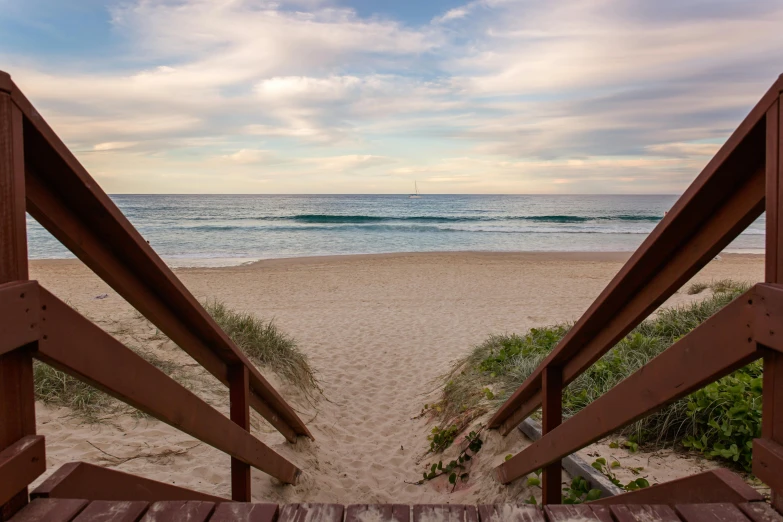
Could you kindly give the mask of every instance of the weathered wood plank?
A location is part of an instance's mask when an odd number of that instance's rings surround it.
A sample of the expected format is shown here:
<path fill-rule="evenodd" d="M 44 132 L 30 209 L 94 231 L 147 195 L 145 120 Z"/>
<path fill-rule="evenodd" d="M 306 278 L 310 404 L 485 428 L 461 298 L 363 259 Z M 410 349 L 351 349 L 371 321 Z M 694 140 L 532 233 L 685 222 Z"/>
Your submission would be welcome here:
<path fill-rule="evenodd" d="M 480 522 L 545 522 L 544 514 L 540 508 L 536 506 L 523 504 L 518 505 L 514 504 L 483 504 L 477 506 L 478 514 Z"/>
<path fill-rule="evenodd" d="M 765 502 L 751 502 L 737 505 L 744 514 L 754 522 L 783 522 L 783 516 L 779 513 L 770 505 Z"/>
<path fill-rule="evenodd" d="M 573 522 L 577 520 L 581 522 L 607 522 L 594 511 L 588 504 L 567 505 L 561 505 L 551 504 L 543 507 L 549 522 Z"/>
<path fill-rule="evenodd" d="M 205 522 L 210 516 L 215 508 L 215 504 L 211 502 L 199 501 L 163 501 L 156 502 L 149 507 L 140 522 Z"/>
<path fill-rule="evenodd" d="M 735 474 L 725 469 L 716 469 L 612 497 L 602 498 L 592 502 L 591 505 L 637 504 L 664 504 L 717 503 L 721 502 L 740 503 L 760 501 L 764 498 L 755 490 L 745 483 L 743 479 Z"/>
<path fill-rule="evenodd" d="M 667 505 L 613 505 L 609 506 L 610 510 L 617 522 L 680 522 L 679 518 L 673 509 Z"/>
<path fill-rule="evenodd" d="M 225 499 L 169 484 L 156 481 L 116 470 L 81 462 L 74 462 L 63 465 L 30 493 L 32 498 L 88 498 L 92 500 L 131 501 L 142 501 L 151 502 L 169 500 L 196 500 L 216 502 L 225 502 Z"/>
<path fill-rule="evenodd" d="M 36 357 L 88 383 L 178 429 L 286 483 L 295 483 L 301 471 L 295 466 L 184 387 L 175 381 L 41 287 L 40 292 L 41 303 L 48 308 L 42 314 L 41 330 L 42 334 Z"/>
<path fill-rule="evenodd" d="M 13 522 L 69 522 L 81 511 L 86 507 L 89 501 L 78 499 L 34 499 L 33 501 L 16 514 L 13 518 Z"/>
<path fill-rule="evenodd" d="M 346 506 L 345 522 L 410 522 L 410 506 L 402 504 L 379 504 L 375 505 L 361 504 L 355 504 Z"/>
<path fill-rule="evenodd" d="M 478 511 L 475 505 L 457 505 L 444 504 L 440 505 L 413 505 L 413 522 L 430 522 L 440 520 L 451 522 L 478 522 Z"/>
<path fill-rule="evenodd" d="M 146 501 L 92 501 L 74 520 L 74 522 L 137 522 L 150 505 Z"/>
<path fill-rule="evenodd" d="M 46 470 L 45 444 L 43 436 L 30 435 L 23 438 L 0 452 L 0 504 L 5 504 L 21 491 L 26 489 L 28 485 Z"/>
<path fill-rule="evenodd" d="M 252 503 L 225 502 L 218 505 L 210 519 L 210 522 L 276 522 L 279 511 L 277 504 Z"/>
<path fill-rule="evenodd" d="M 685 522 L 749 522 L 749 520 L 736 505 L 728 503 L 713 503 L 711 504 L 679 504 L 674 506 L 675 510 Z"/>
<path fill-rule="evenodd" d="M 344 506 L 340 504 L 323 504 L 319 503 L 311 504 L 299 503 L 301 504 L 287 504 L 281 510 L 278 522 L 342 522 L 344 511 Z"/>

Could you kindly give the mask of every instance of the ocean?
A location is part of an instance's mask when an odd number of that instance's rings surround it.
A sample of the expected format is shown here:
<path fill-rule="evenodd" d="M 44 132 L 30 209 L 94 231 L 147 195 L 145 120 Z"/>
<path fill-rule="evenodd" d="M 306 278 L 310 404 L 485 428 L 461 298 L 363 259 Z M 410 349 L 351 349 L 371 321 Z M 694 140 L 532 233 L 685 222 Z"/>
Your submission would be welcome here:
<path fill-rule="evenodd" d="M 111 198 L 170 266 L 228 266 L 267 258 L 376 253 L 446 251 L 630 251 L 637 248 L 676 200 L 675 195 L 426 195 L 418 199 L 409 199 L 407 195 L 116 195 Z M 74 257 L 61 244 L 28 216 L 29 257 L 38 259 Z M 727 251 L 763 253 L 765 224 L 763 216 L 730 245 Z"/>

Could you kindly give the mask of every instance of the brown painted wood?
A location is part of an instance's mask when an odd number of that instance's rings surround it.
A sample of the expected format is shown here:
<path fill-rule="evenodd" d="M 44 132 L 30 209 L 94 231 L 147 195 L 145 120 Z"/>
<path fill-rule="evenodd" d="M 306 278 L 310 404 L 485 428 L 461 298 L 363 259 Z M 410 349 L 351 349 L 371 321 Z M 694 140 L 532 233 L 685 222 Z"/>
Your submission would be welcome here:
<path fill-rule="evenodd" d="M 752 339 L 751 327 L 754 312 L 752 304 L 756 291 L 752 288 L 644 366 L 552 431 L 530 445 L 511 459 L 496 467 L 497 479 L 505 484 L 545 466 L 672 402 L 752 361 L 761 355 Z"/>
<path fill-rule="evenodd" d="M 783 445 L 771 440 L 762 438 L 758 438 L 753 440 L 753 455 L 752 470 L 755 475 L 765 483 L 774 491 L 779 492 L 783 492 Z"/>
<path fill-rule="evenodd" d="M 714 503 L 722 502 L 741 503 L 760 501 L 764 498 L 755 490 L 744 482 L 743 478 L 725 469 L 719 468 L 709 471 L 611 497 L 602 498 L 590 503 L 594 505 L 668 504 L 666 505 L 681 504 Z"/>
<path fill-rule="evenodd" d="M 542 435 L 545 436 L 562 424 L 562 369 L 555 367 L 545 367 L 542 376 L 543 403 L 542 410 Z M 559 504 L 562 499 L 562 464 L 560 458 L 542 467 L 542 505 Z"/>
<path fill-rule="evenodd" d="M 728 503 L 715 503 L 711 504 L 685 504 L 675 505 L 675 509 L 684 522 L 748 522 L 748 518 L 743 513 L 736 505 Z"/>
<path fill-rule="evenodd" d="M 230 419 L 245 431 L 250 432 L 249 385 L 249 375 L 246 367 L 242 365 L 229 366 Z M 251 491 L 251 469 L 248 464 L 234 457 L 231 457 L 231 477 L 232 499 L 237 502 L 250 502 L 252 498 Z"/>
<path fill-rule="evenodd" d="M 413 522 L 431 522 L 435 520 L 443 520 L 451 522 L 478 522 L 478 511 L 476 506 L 470 505 L 442 504 L 438 505 L 413 505 Z"/>
<path fill-rule="evenodd" d="M 215 504 L 211 502 L 199 501 L 162 501 L 151 504 L 141 520 L 143 522 L 203 522 L 207 521 L 215 508 Z"/>
<path fill-rule="evenodd" d="M 278 522 L 343 522 L 344 506 L 340 504 L 328 504 L 318 503 L 310 504 L 301 503 L 297 504 L 287 504 L 281 508 L 280 514 Z"/>
<path fill-rule="evenodd" d="M 679 518 L 671 507 L 667 505 L 621 505 L 610 505 L 610 510 L 616 522 L 680 522 Z"/>
<path fill-rule="evenodd" d="M 361 504 L 355 504 L 346 506 L 345 522 L 410 522 L 411 512 L 410 506 L 405 504 L 379 504 L 375 505 Z"/>
<path fill-rule="evenodd" d="M 610 510 L 608 506 L 596 505 L 590 505 L 590 507 L 596 517 L 602 522 L 615 522 L 613 518 Z"/>
<path fill-rule="evenodd" d="M 754 522 L 783 522 L 783 516 L 770 505 L 765 502 L 753 502 L 751 503 L 738 504 L 737 506 L 748 518 Z"/>
<path fill-rule="evenodd" d="M 483 504 L 477 506 L 478 514 L 480 522 L 546 522 L 541 508 L 531 505 L 522 504 L 518 505 L 512 504 Z"/>
<path fill-rule="evenodd" d="M 79 499 L 36 499 L 31 502 L 13 517 L 13 522 L 69 522 L 88 505 L 88 501 Z"/>
<path fill-rule="evenodd" d="M 783 203 L 783 118 L 780 113 L 783 108 L 783 95 L 781 95 L 773 106 L 767 111 L 766 124 L 767 229 L 766 234 L 766 280 L 771 283 L 783 283 L 783 212 L 780 207 Z M 778 340 L 783 334 L 783 323 L 773 321 L 764 328 L 765 338 L 761 340 L 768 346 L 778 352 L 769 351 L 764 358 L 764 376 L 762 418 L 762 435 L 765 439 L 783 444 L 783 353 L 783 344 Z M 783 508 L 783 472 L 771 473 L 767 466 L 768 462 L 761 462 L 754 450 L 753 466 L 763 472 L 766 478 L 773 481 L 775 485 L 767 483 L 772 487 L 772 502 L 779 508 Z M 769 319 L 768 314 L 760 314 L 760 320 Z M 766 457 L 772 456 L 767 452 Z"/>
<path fill-rule="evenodd" d="M 27 211 L 122 296 L 226 385 L 226 365 L 240 362 L 249 368 L 252 395 L 251 406 L 263 403 L 260 413 L 275 427 L 284 426 L 281 433 L 288 438 L 290 434 L 306 436 L 313 437 L 300 418 L 220 328 L 84 169 L 22 93 L 9 79 L 11 98 L 29 124 L 25 126 L 25 173 L 27 185 Z M 215 359 L 222 361 L 221 365 L 209 364 Z"/>
<path fill-rule="evenodd" d="M 225 502 L 216 507 L 214 512 L 210 519 L 210 522 L 276 522 L 279 511 L 277 504 L 249 503 Z"/>
<path fill-rule="evenodd" d="M 135 522 L 139 520 L 148 508 L 149 503 L 142 501 L 92 501 L 74 520 L 74 522 Z"/>
<path fill-rule="evenodd" d="M 44 437 L 31 435 L 22 438 L 12 445 L 0 451 L 0 504 L 4 504 L 13 498 L 21 491 L 26 489 L 28 485 L 46 470 L 46 462 Z"/>
<path fill-rule="evenodd" d="M 752 222 L 764 210 L 765 113 L 778 98 L 783 80 L 778 79 L 659 224 L 577 323 L 539 367 L 490 419 L 488 426 L 510 432 L 523 418 L 514 414 L 523 407 L 530 411 L 536 409 L 526 403 L 541 404 L 541 368 L 551 365 L 564 367 L 564 385 L 569 383 L 670 296 Z"/>
<path fill-rule="evenodd" d="M 300 470 L 249 433 L 238 426 L 186 388 L 169 377 L 41 287 L 40 296 L 42 305 L 48 308 L 42 312 L 42 337 L 36 357 L 90 384 L 152 416 L 286 483 L 296 483 Z"/>
<path fill-rule="evenodd" d="M 0 284 L 15 281 L 28 279 L 25 204 L 23 134 L 23 115 L 6 92 L 0 92 Z M 0 355 L 0 434 L 0 450 L 7 448 L 25 435 L 35 435 L 34 393 L 32 373 L 32 359 L 29 350 L 22 349 Z M 7 520 L 27 503 L 27 488 L 25 487 L 0 506 L 0 520 Z"/>
<path fill-rule="evenodd" d="M 573 522 L 577 520 L 581 522 L 606 522 L 600 517 L 587 504 L 565 505 L 549 504 L 543 508 L 549 522 Z"/>
<path fill-rule="evenodd" d="M 225 502 L 225 499 L 169 484 L 160 482 L 112 469 L 81 462 L 76 462 L 63 465 L 30 493 L 32 498 L 85 498 L 90 500 L 135 501 L 139 500 L 149 502 L 168 500 L 198 500 L 216 502 Z"/>
<path fill-rule="evenodd" d="M 779 262 L 783 261 L 781 257 L 781 249 L 783 245 L 780 240 L 780 235 L 783 231 L 780 220 L 783 216 L 780 211 L 781 195 L 780 177 L 778 173 L 778 153 L 779 111 L 780 103 L 777 99 L 768 110 L 765 115 L 766 133 L 765 171 L 766 175 L 766 232 L 765 263 L 765 281 L 769 283 L 779 283 L 783 274 L 779 269 Z"/>
<path fill-rule="evenodd" d="M 0 285 L 0 356 L 11 351 L 38 340 L 39 332 L 38 326 L 40 302 L 39 304 L 37 284 L 33 282 L 8 282 Z"/>

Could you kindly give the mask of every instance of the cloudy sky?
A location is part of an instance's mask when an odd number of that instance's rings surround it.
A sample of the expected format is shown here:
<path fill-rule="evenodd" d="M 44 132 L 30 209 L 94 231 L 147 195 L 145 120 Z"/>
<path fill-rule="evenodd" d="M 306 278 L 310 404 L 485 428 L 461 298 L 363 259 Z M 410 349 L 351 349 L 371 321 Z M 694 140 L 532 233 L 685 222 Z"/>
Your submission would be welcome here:
<path fill-rule="evenodd" d="M 478 0 L 467 3 L 449 0 L 298 0 L 273 2 L 258 0 L 146 0 L 111 2 L 91 0 L 0 0 L 0 69 L 6 70 L 108 193 L 407 193 L 415 180 L 426 193 L 681 193 L 783 69 L 783 0 L 661 0 Z"/>

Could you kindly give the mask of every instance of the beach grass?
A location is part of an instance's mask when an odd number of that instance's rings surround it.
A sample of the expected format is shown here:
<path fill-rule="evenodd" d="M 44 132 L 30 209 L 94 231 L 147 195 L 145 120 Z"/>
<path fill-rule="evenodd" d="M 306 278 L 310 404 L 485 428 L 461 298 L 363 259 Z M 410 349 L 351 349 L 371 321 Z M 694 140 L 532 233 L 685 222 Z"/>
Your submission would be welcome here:
<path fill-rule="evenodd" d="M 750 440 L 759 433 L 761 406 L 761 362 L 755 362 L 731 375 L 624 428 L 619 434 L 625 437 L 629 447 L 678 445 L 701 452 L 710 457 L 727 459 L 746 469 L 750 466 Z M 438 403 L 428 406 L 441 421 L 441 429 L 462 425 L 482 414 L 495 409 L 528 377 L 568 331 L 570 323 L 530 329 L 525 335 L 493 335 L 476 347 L 464 358 L 458 361 L 446 377 L 442 395 Z M 676 308 L 663 309 L 637 327 L 565 389 L 563 397 L 563 412 L 566 417 L 573 415 L 609 390 L 626 377 L 633 373 L 748 289 L 748 284 L 723 279 L 712 283 L 690 294 L 710 289 L 713 293 L 701 301 Z"/>
<path fill-rule="evenodd" d="M 290 383 L 307 393 L 320 389 L 314 371 L 309 362 L 307 357 L 299 348 L 295 340 L 276 326 L 272 320 L 266 322 L 249 313 L 239 312 L 228 308 L 223 302 L 212 300 L 204 303 L 205 309 L 233 341 L 253 362 L 274 372 Z"/>

